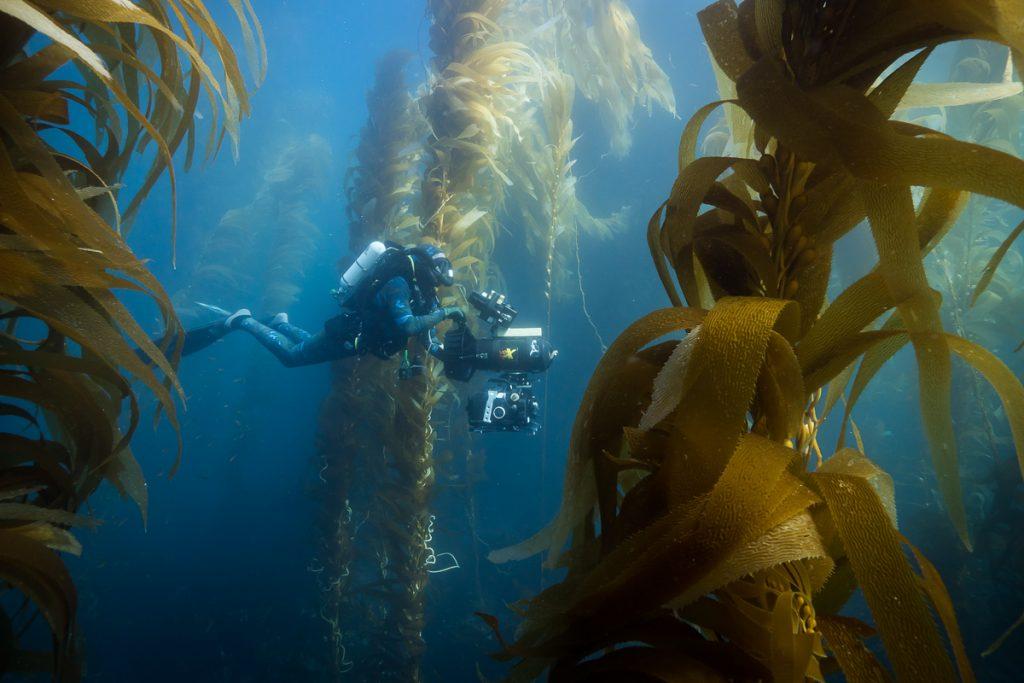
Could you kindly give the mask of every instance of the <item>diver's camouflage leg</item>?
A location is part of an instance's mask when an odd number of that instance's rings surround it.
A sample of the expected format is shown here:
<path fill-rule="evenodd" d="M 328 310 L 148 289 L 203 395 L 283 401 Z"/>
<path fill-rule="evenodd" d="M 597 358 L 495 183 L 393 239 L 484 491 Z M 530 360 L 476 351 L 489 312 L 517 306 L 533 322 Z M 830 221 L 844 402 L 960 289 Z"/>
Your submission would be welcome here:
<path fill-rule="evenodd" d="M 330 337 L 322 333 L 310 336 L 303 342 L 295 343 L 282 332 L 269 327 L 250 317 L 238 322 L 236 326 L 252 335 L 286 367 L 294 367 L 318 364 L 355 354 L 355 350 L 349 345 L 338 344 Z"/>
<path fill-rule="evenodd" d="M 296 365 L 293 357 L 297 345 L 284 334 L 251 317 L 237 321 L 236 327 L 247 332 L 276 357 L 283 364 L 288 367 Z"/>
<path fill-rule="evenodd" d="M 301 328 L 286 322 L 273 325 L 272 327 L 286 336 L 294 342 L 299 343 L 310 341 L 314 335 Z"/>

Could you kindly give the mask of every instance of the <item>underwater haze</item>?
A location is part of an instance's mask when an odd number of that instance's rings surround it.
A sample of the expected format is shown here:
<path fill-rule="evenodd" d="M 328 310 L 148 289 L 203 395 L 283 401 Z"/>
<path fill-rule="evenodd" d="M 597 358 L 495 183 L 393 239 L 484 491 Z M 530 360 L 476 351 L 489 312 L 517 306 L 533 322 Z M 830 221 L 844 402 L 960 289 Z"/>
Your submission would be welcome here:
<path fill-rule="evenodd" d="M 542 567 L 540 557 L 498 564 L 487 555 L 529 538 L 559 513 L 573 422 L 588 384 L 607 347 L 636 319 L 670 304 L 651 260 L 647 221 L 669 195 L 680 171 L 677 145 L 686 123 L 702 106 L 722 98 L 697 16 L 708 0 L 628 0 L 642 43 L 623 42 L 623 50 L 646 50 L 667 77 L 675 112 L 660 101 L 656 78 L 617 129 L 606 96 L 591 97 L 579 86 L 571 107 L 572 204 L 586 219 L 550 245 L 527 239 L 533 219 L 524 186 L 533 161 L 484 187 L 491 168 L 481 159 L 467 193 L 499 192 L 481 222 L 495 215 L 489 252 L 479 242 L 454 255 L 456 285 L 502 289 L 519 311 L 516 326 L 541 327 L 559 353 L 548 372 L 534 377 L 543 421 L 541 432 L 466 434 L 465 401 L 442 397 L 431 413 L 432 458 L 416 476 L 430 479 L 429 493 L 405 491 L 391 479 L 397 428 L 375 427 L 379 413 L 424 379 L 396 380 L 396 400 L 385 402 L 367 378 L 364 416 L 357 401 L 337 398 L 360 374 L 345 362 L 287 369 L 247 334 L 237 331 L 180 363 L 182 465 L 171 477 L 179 437 L 142 386 L 143 418 L 131 447 L 149 482 L 147 518 L 106 483 L 82 509 L 103 524 L 75 532 L 84 551 L 66 560 L 78 590 L 78 625 L 84 681 L 106 683 L 401 681 L 407 674 L 380 671 L 390 652 L 426 682 L 501 681 L 511 663 L 489 656 L 503 650 L 487 618 L 510 640 L 520 617 L 513 608 L 563 579 L 565 569 Z M 171 263 L 171 191 L 165 176 L 143 204 L 127 242 L 169 293 L 186 329 L 218 318 L 196 302 L 267 316 L 286 311 L 292 323 L 315 332 L 339 312 L 331 291 L 367 239 L 365 198 L 359 168 L 386 159 L 380 141 L 359 148 L 369 129 L 389 130 L 367 102 L 382 59 L 404 50 L 401 91 L 417 102 L 437 81 L 433 16 L 423 0 L 251 0 L 266 39 L 267 79 L 251 94 L 252 115 L 241 122 L 236 156 L 227 141 L 215 161 L 177 174 L 176 263 Z M 952 597 L 963 641 L 979 681 L 1017 681 L 1024 666 L 1024 631 L 1011 634 L 1001 649 L 981 656 L 1024 611 L 1024 492 L 1010 427 L 998 395 L 963 362 L 953 360 L 953 405 L 962 489 L 974 550 L 967 552 L 946 509 L 922 425 L 914 351 L 905 347 L 879 373 L 853 411 L 858 444 L 894 481 L 899 529 L 935 564 Z M 978 225 L 967 238 L 954 232 L 927 257 L 928 281 L 943 294 L 943 321 L 993 351 L 1019 378 L 1024 354 L 1015 350 L 1024 336 L 1024 255 L 1011 246 L 994 286 L 1002 308 L 970 307 L 971 290 L 991 255 L 1022 217 L 1017 209 L 968 204 L 961 221 Z M 982 80 L 960 71 L 1006 57 L 984 42 L 946 45 L 932 53 L 917 79 L 936 82 Z M 837 293 L 873 269 L 879 258 L 869 228 L 862 224 L 843 238 L 828 290 Z M 500 19 L 526 47 L 541 52 L 547 11 L 561 3 L 510 0 Z M 896 114 L 964 138 L 974 124 L 961 105 Z M 424 495 L 418 523 L 430 524 L 426 541 L 402 519 L 376 519 L 374 510 L 404 510 L 411 494 Z M 416 179 L 406 206 L 419 207 L 423 170 L 437 158 L 397 143 Z M 400 628 L 392 602 L 415 576 L 423 621 L 412 613 Z M 697 146 L 703 156 L 724 155 L 723 118 L 713 113 Z M 229 2 L 207 3 L 240 55 L 244 40 Z M 124 300 L 149 335 L 162 332 L 154 306 L 129 296 Z M 386 550 L 402 536 L 422 551 L 409 575 Z M 345 526 L 352 563 L 332 567 L 332 524 Z M 419 116 L 409 139 L 438 137 L 437 120 Z M 529 137 L 527 129 L 502 123 L 501 150 Z M 525 99 L 508 115 L 543 119 L 542 103 Z M 822 426 L 821 445 L 830 449 L 838 437 L 838 416 Z M 1023 123 L 1018 106 L 1007 124 L 1018 155 Z M 843 613 L 870 621 L 866 601 L 857 594 Z M 351 468 L 341 462 L 347 437 L 359 446 Z M 146 164 L 136 164 L 123 182 L 140 184 Z M 0 681 L 50 680 L 11 672 Z M 37 622 L 39 648 L 48 647 L 48 633 Z M 209 125 L 210 111 L 199 108 L 196 126 Z M 539 144 L 545 165 L 555 145 Z M 448 210 L 444 201 L 420 226 Z M 399 239 L 412 233 L 408 225 L 389 234 Z M 480 372 L 468 390 L 484 387 Z M 356 436 L 337 436 L 344 423 Z"/>

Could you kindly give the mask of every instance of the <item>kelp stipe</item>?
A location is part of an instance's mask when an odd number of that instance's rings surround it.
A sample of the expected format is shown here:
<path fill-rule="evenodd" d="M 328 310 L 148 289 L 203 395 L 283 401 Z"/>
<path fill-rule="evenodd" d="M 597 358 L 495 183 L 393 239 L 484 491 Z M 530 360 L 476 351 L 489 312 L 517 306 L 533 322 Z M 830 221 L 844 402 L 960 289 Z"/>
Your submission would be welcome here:
<path fill-rule="evenodd" d="M 925 276 L 923 256 L 944 237 L 973 191 L 1024 206 L 1024 163 L 1012 156 L 890 119 L 934 44 L 974 36 L 1021 46 L 1001 12 L 964 2 L 859 2 L 836 8 L 815 3 L 720 1 L 700 13 L 705 37 L 722 76 L 735 86 L 735 103 L 750 119 L 730 115 L 732 149 L 752 157 L 696 157 L 700 128 L 720 102 L 702 108 L 686 127 L 680 147 L 680 174 L 669 200 L 651 219 L 648 244 L 673 306 L 641 318 L 612 344 L 589 384 L 574 426 L 562 510 L 550 527 L 520 546 L 491 554 L 499 562 L 549 550 L 549 564 L 568 568 L 566 579 L 527 603 L 516 641 L 497 656 L 518 662 L 510 678 L 523 681 L 547 671 L 551 680 L 672 680 L 687 675 L 712 680 L 819 680 L 838 667 L 852 680 L 886 680 L 890 674 L 863 642 L 877 629 L 896 677 L 902 680 L 974 680 L 948 595 L 934 567 L 910 546 L 917 569 L 908 562 L 896 523 L 891 479 L 860 452 L 841 447 L 828 459 L 818 456 L 816 428 L 853 378 L 844 422 L 868 380 L 897 349 L 911 342 L 917 352 L 925 422 L 946 504 L 965 543 L 968 536 L 960 495 L 950 417 L 950 353 L 956 353 L 980 370 L 1000 393 L 1020 450 L 1024 429 L 1024 388 L 989 351 L 942 330 L 936 298 Z M 881 256 L 880 265 L 825 305 L 834 242 L 866 218 Z M 874 628 L 839 613 L 858 587 L 872 613 Z M 682 342 L 651 343 L 680 329 L 688 332 Z M 928 188 L 916 204 L 910 186 Z M 932 610 L 943 624 L 945 639 L 932 622 Z M 887 66 L 915 52 L 889 74 Z"/>
<path fill-rule="evenodd" d="M 554 299 L 573 297 L 576 250 L 579 232 L 594 240 L 607 239 L 624 229 L 629 211 L 627 206 L 607 217 L 594 216 L 578 196 L 574 152 L 576 141 L 572 117 L 577 87 L 572 78 L 558 69 L 552 55 L 541 54 L 539 58 L 542 70 L 540 82 L 522 88 L 523 96 L 537 104 L 537 112 L 525 112 L 516 119 L 518 137 L 514 144 L 509 144 L 503 158 L 512 184 L 508 189 L 508 200 L 502 215 L 516 230 L 513 237 L 525 240 L 528 249 L 544 268 L 545 295 L 549 311 L 549 329 L 551 307 Z"/>
<path fill-rule="evenodd" d="M 391 560 L 409 552 L 407 538 L 389 501 L 404 494 L 393 494 L 391 460 L 401 457 L 404 446 L 394 434 L 399 359 L 385 361 L 369 356 L 337 362 L 332 368 L 332 389 L 321 407 L 318 435 L 319 477 L 323 483 L 315 572 L 324 597 L 320 615 L 328 627 L 332 678 L 367 680 L 394 666 L 399 656 L 385 626 L 385 615 L 409 609 L 404 599 L 407 583 L 414 582 L 419 574 L 407 575 L 401 562 Z M 355 164 L 346 177 L 350 253 L 358 254 L 368 242 L 379 239 L 406 240 L 406 232 L 419 226 L 414 212 L 423 122 L 406 86 L 404 71 L 410 57 L 398 52 L 385 56 L 378 65 L 375 85 L 367 96 L 370 116 L 360 135 Z"/>
<path fill-rule="evenodd" d="M 195 114 L 201 105 L 214 119 L 207 153 L 213 153 L 224 130 L 234 135 L 241 117 L 248 112 L 247 88 L 233 51 L 201 2 L 190 2 L 184 14 L 172 20 L 177 4 L 155 0 L 134 4 L 106 0 L 86 3 L 47 1 L 6 3 L 0 10 L 0 130 L 0 202 L 5 206 L 0 225 L 0 366 L 0 413 L 15 423 L 0 435 L 4 464 L 0 472 L 0 583 L 26 596 L 17 614 L 4 614 L 0 648 L 5 652 L 0 671 L 49 669 L 56 680 L 77 680 L 80 662 L 76 654 L 76 592 L 59 553 L 81 551 L 70 529 L 95 522 L 76 513 L 104 479 L 138 504 L 145 521 L 147 496 L 142 473 L 128 446 L 140 415 L 128 378 L 138 380 L 154 393 L 163 411 L 176 426 L 174 394 L 181 392 L 174 375 L 181 329 L 166 293 L 122 238 L 155 181 L 167 170 L 174 196 L 173 152 L 185 144 L 190 165 L 196 138 Z M 143 293 L 159 307 L 166 334 L 156 345 L 116 297 L 124 289 Z M 137 152 L 150 144 L 158 148 L 151 166 L 129 202 L 119 202 L 122 178 Z M 43 615 L 53 634 L 53 654 L 21 652 L 18 638 L 37 613 Z M 252 36 L 253 60 L 261 74 L 266 59 L 257 47 L 258 24 L 247 3 L 238 5 L 244 28 Z M 80 107 L 96 126 L 95 138 L 68 127 L 71 107 Z M 199 52 L 201 42 L 211 43 L 225 73 L 218 79 Z M 75 153 L 58 152 L 44 132 L 66 137 Z M 149 54 L 160 54 L 160 64 L 146 64 Z M 205 88 L 210 98 L 204 105 L 200 97 Z"/>
<path fill-rule="evenodd" d="M 431 20 L 430 46 L 434 54 L 431 82 L 419 101 L 428 129 L 419 199 L 419 221 L 397 233 L 406 243 L 429 239 L 441 244 L 468 287 L 481 288 L 489 282 L 496 227 L 495 216 L 507 178 L 498 165 L 499 138 L 515 129 L 510 117 L 519 95 L 510 86 L 533 62 L 522 45 L 505 41 L 495 20 L 506 4 L 503 0 L 430 0 L 427 10 Z M 391 471 L 386 493 L 379 494 L 388 516 L 381 522 L 386 526 L 387 573 L 395 578 L 383 627 L 390 639 L 377 639 L 377 674 L 381 680 L 420 681 L 420 660 L 424 651 L 425 595 L 429 574 L 430 541 L 433 524 L 430 509 L 436 475 L 434 453 L 436 434 L 431 416 L 450 391 L 439 364 L 428 358 L 421 374 L 403 382 L 401 389 L 391 392 L 395 414 L 386 439 Z M 457 290 L 445 304 L 465 303 L 462 292 Z"/>

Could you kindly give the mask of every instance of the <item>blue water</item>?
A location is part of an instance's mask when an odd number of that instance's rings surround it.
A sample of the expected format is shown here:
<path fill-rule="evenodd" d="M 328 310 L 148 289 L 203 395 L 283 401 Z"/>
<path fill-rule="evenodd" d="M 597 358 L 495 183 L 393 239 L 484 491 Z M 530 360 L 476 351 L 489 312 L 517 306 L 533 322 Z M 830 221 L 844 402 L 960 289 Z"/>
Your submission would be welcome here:
<path fill-rule="evenodd" d="M 91 511 L 105 523 L 94 532 L 81 532 L 84 556 L 69 561 L 80 591 L 80 627 L 87 655 L 85 680 L 99 682 L 322 681 L 328 661 L 327 627 L 318 615 L 321 599 L 313 571 L 314 526 L 321 485 L 314 462 L 318 410 L 330 380 L 325 367 L 286 370 L 244 335 L 235 335 L 183 363 L 180 376 L 189 401 L 182 416 L 183 464 L 174 479 L 167 478 L 177 450 L 174 433 L 164 420 L 154 431 L 144 425 L 132 446 L 149 479 L 149 523 L 145 530 L 135 508 L 106 486 L 90 502 Z M 423 3 L 415 0 L 254 0 L 269 47 L 269 78 L 253 99 L 253 116 L 243 124 L 237 164 L 227 148 L 211 166 L 179 177 L 178 270 L 169 263 L 169 194 L 166 180 L 152 193 L 131 236 L 131 245 L 172 293 L 184 287 L 203 240 L 226 211 L 249 203 L 267 167 L 287 141 L 318 134 L 334 151 L 326 192 L 309 211 L 321 234 L 297 303 L 289 311 L 292 321 L 315 330 L 336 308 L 329 294 L 347 243 L 342 182 L 366 115 L 365 92 L 372 84 L 376 60 L 395 47 L 418 54 L 409 73 L 422 77 L 420 58 L 428 59 Z M 433 509 L 437 519 L 434 547 L 458 556 L 462 569 L 433 577 L 428 592 L 428 647 L 422 670 L 428 681 L 476 681 L 476 667 L 494 679 L 505 669 L 487 657 L 497 644 L 472 614 L 476 609 L 498 615 L 507 629 L 515 621 L 506 604 L 531 596 L 558 577 L 541 571 L 537 560 L 497 567 L 485 561 L 486 552 L 525 538 L 551 518 L 559 504 L 568 437 L 577 404 L 602 350 L 576 298 L 556 307 L 551 338 L 562 353 L 549 375 L 547 422 L 540 437 L 490 435 L 481 441 L 486 477 L 476 485 L 477 538 L 468 533 L 461 490 L 439 483 Z M 630 229 L 610 242 L 581 244 L 582 274 L 595 325 L 607 342 L 643 313 L 668 304 L 651 265 L 644 237 L 648 217 L 667 195 L 676 174 L 675 148 L 683 123 L 696 108 L 718 97 L 694 13 L 705 4 L 694 0 L 635 0 L 630 3 L 657 58 L 673 81 L 682 121 L 660 112 L 638 118 L 631 155 L 621 161 L 608 156 L 595 110 L 580 97 L 576 98 L 580 194 L 597 216 L 631 205 Z M 969 651 L 977 656 L 1024 608 L 1021 489 L 997 533 L 1010 552 L 969 557 L 961 551 L 932 493 L 933 479 L 919 424 L 911 359 L 903 354 L 877 380 L 881 387 L 865 398 L 858 417 L 871 455 L 895 476 L 903 530 L 940 566 L 958 606 L 972 606 L 961 622 Z M 498 256 L 525 323 L 543 324 L 541 269 L 531 262 L 503 262 L 503 254 L 523 254 L 515 245 L 499 243 Z M 1013 680 L 1022 660 L 1019 636 L 991 659 L 975 658 L 980 680 Z M 846 280 L 870 266 L 875 255 L 862 237 L 853 236 L 848 245 L 862 262 L 851 265 Z M 219 3 L 210 3 L 229 27 L 235 22 Z M 140 319 L 152 320 L 153 311 L 139 307 Z M 1013 457 L 1009 445 L 1002 445 L 1001 458 Z"/>

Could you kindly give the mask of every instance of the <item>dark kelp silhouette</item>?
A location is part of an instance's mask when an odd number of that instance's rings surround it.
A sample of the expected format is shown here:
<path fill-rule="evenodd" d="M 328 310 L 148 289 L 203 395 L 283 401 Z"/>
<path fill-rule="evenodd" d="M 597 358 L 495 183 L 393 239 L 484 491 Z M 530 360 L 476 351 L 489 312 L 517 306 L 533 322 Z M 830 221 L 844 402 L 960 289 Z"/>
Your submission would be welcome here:
<path fill-rule="evenodd" d="M 330 144 L 320 135 L 288 136 L 278 148 L 268 154 L 259 185 L 248 201 L 225 212 L 217 224 L 207 232 L 195 258 L 186 285 L 171 297 L 182 320 L 209 319 L 209 313 L 195 302 L 213 302 L 232 309 L 248 305 L 261 313 L 270 314 L 288 310 L 298 299 L 306 271 L 315 258 L 319 229 L 308 216 L 327 194 L 333 155 Z"/>
<path fill-rule="evenodd" d="M 324 483 L 319 522 L 320 535 L 316 554 L 318 578 L 325 598 L 320 617 L 328 624 L 331 647 L 331 675 L 336 679 L 371 680 L 394 668 L 407 670 L 394 633 L 386 632 L 383 614 L 408 608 L 405 583 L 417 578 L 399 572 L 400 564 L 391 561 L 409 553 L 409 540 L 395 523 L 390 501 L 399 499 L 407 492 L 393 489 L 398 472 L 388 464 L 404 449 L 394 432 L 399 359 L 387 360 L 366 356 L 333 364 L 331 390 L 321 407 L 318 437 L 320 476 Z M 379 61 L 375 83 L 367 96 L 369 115 L 355 152 L 355 163 L 346 177 L 348 252 L 357 256 L 372 240 L 404 239 L 420 225 L 414 210 L 423 122 L 408 90 L 404 74 L 410 56 L 394 51 Z M 343 261 L 340 266 L 344 271 L 351 261 Z"/>
<path fill-rule="evenodd" d="M 0 8 L 0 291 L 0 413 L 8 426 L 0 435 L 0 584 L 21 592 L 26 602 L 13 614 L 0 614 L 0 668 L 15 671 L 45 666 L 60 680 L 77 679 L 74 585 L 58 553 L 81 551 L 69 528 L 96 523 L 76 513 L 104 478 L 137 503 L 145 520 L 147 499 L 144 479 L 128 445 L 139 419 L 138 401 L 128 381 L 136 379 L 154 393 L 165 415 L 176 426 L 175 395 L 181 393 L 175 377 L 180 326 L 165 291 L 127 246 L 123 237 L 156 180 L 166 171 L 175 196 L 173 153 L 184 145 L 190 166 L 196 145 L 195 121 L 203 90 L 208 94 L 206 110 L 215 120 L 206 146 L 207 156 L 217 151 L 225 131 L 234 138 L 240 118 L 248 113 L 247 88 L 232 48 L 202 2 L 155 0 L 134 4 L 103 0 L 86 3 L 46 0 L 30 3 L 15 0 Z M 155 344 L 118 299 L 118 291 L 142 292 L 160 308 L 165 333 Z M 18 641 L 38 610 L 53 633 L 53 656 L 20 651 Z M 147 147 L 156 147 L 153 163 L 129 201 L 121 202 L 121 179 L 132 160 Z M 265 66 L 257 20 L 246 0 L 232 0 L 252 50 L 258 79 Z M 69 125 L 69 112 L 82 113 L 96 126 L 94 138 Z M 211 45 L 224 73 L 219 79 L 199 52 L 202 42 Z"/>
<path fill-rule="evenodd" d="M 566 578 L 524 605 L 517 639 L 497 656 L 518 662 L 509 679 L 529 680 L 547 670 L 552 680 L 818 680 L 840 668 L 849 680 L 887 680 L 889 671 L 863 641 L 877 631 L 897 679 L 935 681 L 973 678 L 948 595 L 934 567 L 897 532 L 891 479 L 860 452 L 841 446 L 827 460 L 817 444 L 817 428 L 849 386 L 843 423 L 877 369 L 905 344 L 913 344 L 919 368 L 922 412 L 939 482 L 951 518 L 965 544 L 970 541 L 961 498 L 950 410 L 950 355 L 955 352 L 981 372 L 1000 394 L 1020 453 L 1024 435 L 1024 387 L 990 351 L 942 330 L 938 299 L 926 279 L 923 258 L 952 227 L 970 191 L 1024 206 L 1024 162 L 1006 153 L 967 143 L 891 117 L 934 45 L 976 37 L 1021 48 L 1021 2 L 863 0 L 842 4 L 721 0 L 700 13 L 701 24 L 716 65 L 737 95 L 728 106 L 735 149 L 748 156 L 695 157 L 701 127 L 721 102 L 702 108 L 686 126 L 679 149 L 679 175 L 670 197 L 650 222 L 649 245 L 673 307 L 651 313 L 628 328 L 608 349 L 586 391 L 573 429 L 562 509 L 550 527 L 520 546 L 491 554 L 497 562 L 549 551 L 549 564 L 567 568 Z M 834 242 L 866 219 L 881 259 L 875 269 L 826 303 Z M 872 613 L 874 627 L 838 613 L 858 587 Z M 688 332 L 682 342 L 656 340 L 681 329 Z M 931 619 L 940 616 L 953 656 Z M 923 199 L 915 203 L 911 186 L 926 187 Z M 903 552 L 909 547 L 918 571 Z"/>

